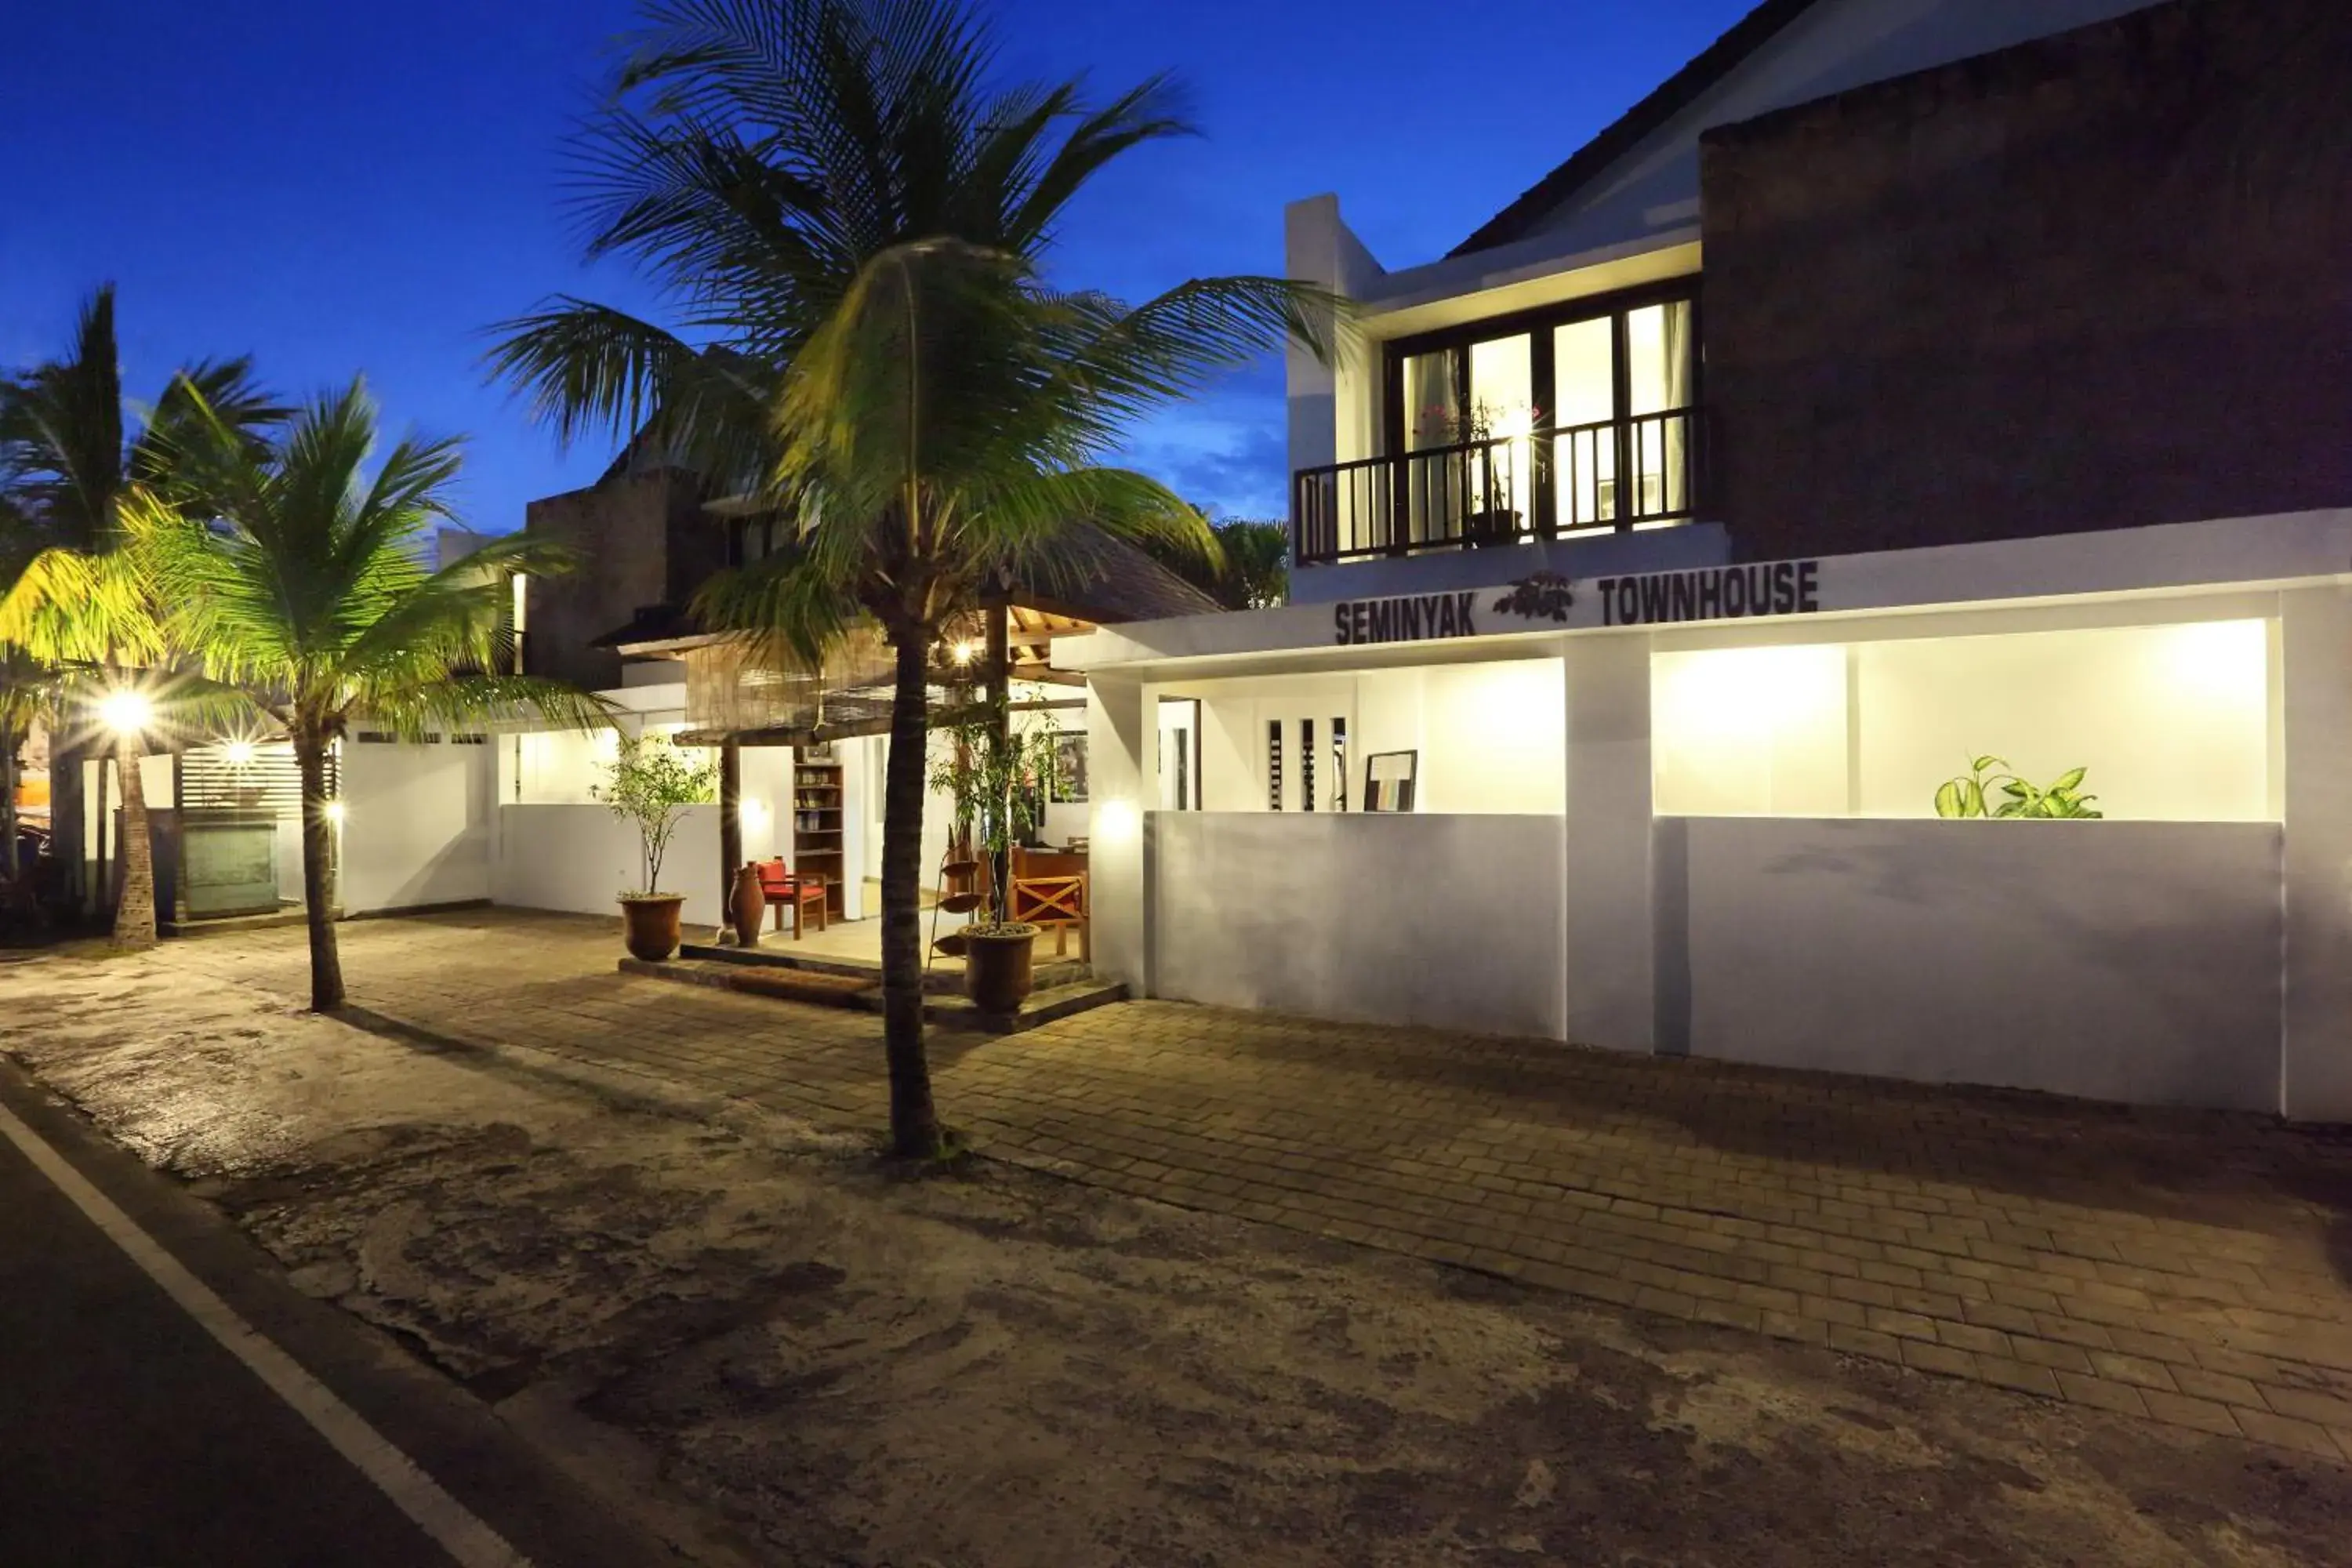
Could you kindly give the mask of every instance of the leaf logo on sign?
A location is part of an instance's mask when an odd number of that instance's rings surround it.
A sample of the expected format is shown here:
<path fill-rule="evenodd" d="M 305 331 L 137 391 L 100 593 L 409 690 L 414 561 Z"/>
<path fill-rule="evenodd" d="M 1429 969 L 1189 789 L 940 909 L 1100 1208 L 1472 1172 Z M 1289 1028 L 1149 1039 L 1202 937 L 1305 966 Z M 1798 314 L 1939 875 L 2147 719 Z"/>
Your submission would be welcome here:
<path fill-rule="evenodd" d="M 1492 606 L 1496 613 L 1512 615 L 1533 620 L 1548 619 L 1563 625 L 1570 620 L 1570 609 L 1575 599 L 1570 579 L 1558 573 L 1547 571 L 1534 574 L 1515 583 Z"/>

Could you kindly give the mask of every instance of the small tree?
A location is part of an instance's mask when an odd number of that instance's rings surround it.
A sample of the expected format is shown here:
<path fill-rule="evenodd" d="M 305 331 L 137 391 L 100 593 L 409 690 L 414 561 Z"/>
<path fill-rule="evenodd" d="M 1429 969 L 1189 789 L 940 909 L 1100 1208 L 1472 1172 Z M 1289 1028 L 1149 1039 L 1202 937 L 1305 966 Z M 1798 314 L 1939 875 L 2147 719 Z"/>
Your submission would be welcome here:
<path fill-rule="evenodd" d="M 639 893 L 621 895 L 625 899 L 659 897 L 658 878 L 665 854 L 684 806 L 709 802 L 713 795 L 715 772 L 707 764 L 697 764 L 685 756 L 666 736 L 633 737 L 622 736 L 617 758 L 605 766 L 608 783 L 592 789 L 595 797 L 606 803 L 615 816 L 634 821 L 640 834 L 644 888 Z"/>
<path fill-rule="evenodd" d="M 1008 860 L 1011 847 L 1027 838 L 1040 825 L 1056 760 L 1057 730 L 1048 727 L 1025 732 L 1010 731 L 1005 701 L 985 700 L 940 712 L 937 728 L 950 744 L 933 767 L 929 787 L 950 796 L 958 829 L 970 829 L 973 847 L 991 866 L 989 918 L 980 930 L 1002 930 L 1010 926 Z"/>

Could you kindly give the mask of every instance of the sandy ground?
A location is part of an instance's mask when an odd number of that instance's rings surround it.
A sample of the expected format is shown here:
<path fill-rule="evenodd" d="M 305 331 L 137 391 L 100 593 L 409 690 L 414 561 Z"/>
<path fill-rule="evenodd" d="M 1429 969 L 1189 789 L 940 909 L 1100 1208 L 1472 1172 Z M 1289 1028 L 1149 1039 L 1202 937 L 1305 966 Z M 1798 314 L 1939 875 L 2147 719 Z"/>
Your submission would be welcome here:
<path fill-rule="evenodd" d="M 1753 1338 L 1589 1308 L 1540 1291 L 1108 1194 L 984 1163 L 915 1181 L 880 1169 L 862 1143 L 733 1109 L 627 1094 L 518 1049 L 499 1058 L 441 1056 L 142 958 L 0 967 L 0 1046 L 144 1157 L 234 1215 L 313 1294 L 333 1300 L 494 1402 L 567 1399 L 657 1458 L 660 1492 L 721 1520 L 761 1563 L 946 1568 L 1327 1564 L 2352 1563 L 2352 1475 L 2323 1462 Z"/>

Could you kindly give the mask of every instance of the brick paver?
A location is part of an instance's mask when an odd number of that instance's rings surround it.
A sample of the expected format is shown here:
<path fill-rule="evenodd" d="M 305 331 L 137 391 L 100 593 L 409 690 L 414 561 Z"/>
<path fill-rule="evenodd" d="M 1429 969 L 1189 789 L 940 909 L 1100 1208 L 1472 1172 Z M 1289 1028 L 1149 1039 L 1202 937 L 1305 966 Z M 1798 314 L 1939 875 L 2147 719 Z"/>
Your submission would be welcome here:
<path fill-rule="evenodd" d="M 2352 1444 L 2352 1141 L 2243 1116 L 2139 1111 L 2027 1096 L 1963 1091 L 1143 1002 L 1102 1009 L 1008 1039 L 932 1034 L 933 1066 L 943 1112 L 993 1155 L 1137 1194 L 1301 1228 L 1676 1317 L 1725 1324 L 2198 1429 L 2347 1458 Z M 357 1008 L 477 1044 L 510 1043 L 653 1074 L 838 1127 L 878 1127 L 885 1112 L 877 1019 L 616 974 L 610 923 L 504 912 L 346 925 L 346 968 Z M 304 963 L 299 931 L 190 942 L 170 950 L 173 963 L 299 994 Z"/>

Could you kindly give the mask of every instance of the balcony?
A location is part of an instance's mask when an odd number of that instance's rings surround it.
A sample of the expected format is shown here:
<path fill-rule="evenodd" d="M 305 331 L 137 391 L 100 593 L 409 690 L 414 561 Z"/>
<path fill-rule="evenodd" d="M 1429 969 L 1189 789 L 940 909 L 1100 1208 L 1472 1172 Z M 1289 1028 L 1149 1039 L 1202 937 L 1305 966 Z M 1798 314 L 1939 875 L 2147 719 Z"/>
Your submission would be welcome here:
<path fill-rule="evenodd" d="M 1701 422 L 1698 408 L 1687 407 L 1617 420 L 1445 446 L 1297 471 L 1293 498 L 1294 561 L 1303 566 L 1440 551 L 1514 544 L 1538 539 L 1570 539 L 1685 522 L 1696 515 Z"/>

